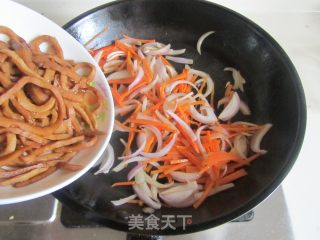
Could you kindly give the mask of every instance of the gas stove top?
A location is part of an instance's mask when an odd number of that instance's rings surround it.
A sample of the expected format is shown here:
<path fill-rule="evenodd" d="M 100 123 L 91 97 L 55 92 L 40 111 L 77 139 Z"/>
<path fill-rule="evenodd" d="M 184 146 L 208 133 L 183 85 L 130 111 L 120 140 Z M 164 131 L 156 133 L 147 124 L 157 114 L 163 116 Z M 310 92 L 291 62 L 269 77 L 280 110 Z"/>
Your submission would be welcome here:
<path fill-rule="evenodd" d="M 22 203 L 9 205 L 0 206 L 0 239 L 14 240 L 29 239 L 27 240 L 75 239 L 79 240 L 98 239 L 126 239 L 126 233 L 121 232 L 97 225 L 84 219 L 77 213 L 64 206 L 52 196 L 49 195 L 44 197 Z M 248 240 L 255 239 L 265 240 L 274 239 L 280 240 L 283 239 L 289 240 L 294 239 L 289 215 L 282 188 L 280 186 L 270 197 L 254 209 L 254 213 L 250 212 L 237 220 L 209 230 L 186 235 L 170 236 L 165 236 L 164 239 L 172 240 L 199 239 L 213 239 L 217 240 L 224 239 L 232 240 L 235 239 L 239 240 L 244 239 Z"/>

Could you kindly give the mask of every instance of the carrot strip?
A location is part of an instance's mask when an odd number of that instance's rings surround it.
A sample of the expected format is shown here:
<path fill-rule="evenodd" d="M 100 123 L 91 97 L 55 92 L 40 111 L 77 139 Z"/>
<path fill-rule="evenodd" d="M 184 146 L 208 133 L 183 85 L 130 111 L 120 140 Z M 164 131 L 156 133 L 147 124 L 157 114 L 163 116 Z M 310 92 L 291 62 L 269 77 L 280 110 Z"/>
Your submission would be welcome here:
<path fill-rule="evenodd" d="M 153 166 L 151 165 L 149 165 L 145 167 L 144 170 L 146 173 L 150 172 Z"/>
<path fill-rule="evenodd" d="M 173 67 L 171 66 L 173 66 L 167 59 L 160 55 L 160 58 L 163 64 L 166 65 Z"/>
<path fill-rule="evenodd" d="M 116 106 L 121 104 L 122 103 L 122 99 L 120 95 L 120 94 L 117 92 L 118 91 L 113 88 L 111 88 L 111 92 L 116 104 Z"/>
<path fill-rule="evenodd" d="M 130 74 L 130 76 L 134 76 L 135 74 L 133 64 L 131 60 L 131 54 L 129 50 L 127 55 L 126 62 L 127 69 Z"/>
<path fill-rule="evenodd" d="M 190 149 L 183 147 L 177 147 L 177 149 L 184 157 L 188 158 L 191 163 L 196 166 L 201 166 L 201 162 L 194 154 L 190 152 Z"/>
<path fill-rule="evenodd" d="M 173 171 L 178 170 L 188 165 L 190 165 L 190 163 L 188 162 L 184 162 L 186 163 L 182 163 L 175 165 L 174 165 L 165 169 L 163 173 L 166 175 Z"/>
<path fill-rule="evenodd" d="M 163 103 L 164 103 L 165 99 L 160 100 L 157 104 L 156 104 L 149 108 L 142 113 L 147 114 L 148 114 L 155 111 L 156 110 L 160 108 Z"/>
<path fill-rule="evenodd" d="M 141 87 L 147 84 L 147 82 L 142 80 L 141 81 L 141 82 L 137 84 L 137 85 L 130 89 L 128 89 L 123 93 L 120 95 L 120 100 L 122 101 L 128 96 L 137 90 Z"/>
<path fill-rule="evenodd" d="M 136 184 L 136 182 L 134 181 L 126 181 L 124 182 L 117 182 L 112 185 L 112 187 L 121 186 L 130 186 Z"/>
<path fill-rule="evenodd" d="M 208 157 L 204 160 L 205 167 L 202 168 L 200 172 L 200 173 L 204 173 L 205 172 L 213 166 L 215 166 L 218 168 L 223 165 L 230 161 L 244 162 L 244 160 L 240 158 L 237 154 L 220 151 L 221 152 L 215 152 L 209 153 Z"/>
<path fill-rule="evenodd" d="M 210 181 L 206 183 L 205 188 L 205 189 L 200 197 L 193 205 L 193 207 L 197 209 L 205 200 L 208 196 L 214 185 L 214 181 L 210 180 L 208 180 Z"/>
<path fill-rule="evenodd" d="M 125 149 L 125 153 L 128 154 L 129 154 L 131 147 L 135 134 L 132 130 L 130 133 L 129 131 L 128 141 Z"/>
<path fill-rule="evenodd" d="M 120 41 L 118 40 L 115 41 L 115 46 L 121 50 L 125 52 L 130 52 L 134 58 L 140 59 L 140 58 L 137 54 L 133 48 L 126 45 Z"/>
<path fill-rule="evenodd" d="M 108 80 L 108 83 L 111 84 L 130 84 L 134 79 L 134 77 L 128 77 L 130 78 L 116 79 L 112 79 Z"/>
<path fill-rule="evenodd" d="M 150 63 L 148 58 L 144 58 L 142 61 L 142 66 L 148 82 L 151 82 L 153 79 L 153 74 L 150 67 Z"/>
<path fill-rule="evenodd" d="M 247 173 L 244 169 L 240 169 L 226 176 L 219 180 L 218 181 L 219 185 L 223 185 L 234 181 L 242 177 L 247 175 Z"/>
<path fill-rule="evenodd" d="M 186 159 L 174 159 L 176 160 L 172 160 L 171 159 L 170 164 L 177 164 L 181 163 L 190 162 Z"/>

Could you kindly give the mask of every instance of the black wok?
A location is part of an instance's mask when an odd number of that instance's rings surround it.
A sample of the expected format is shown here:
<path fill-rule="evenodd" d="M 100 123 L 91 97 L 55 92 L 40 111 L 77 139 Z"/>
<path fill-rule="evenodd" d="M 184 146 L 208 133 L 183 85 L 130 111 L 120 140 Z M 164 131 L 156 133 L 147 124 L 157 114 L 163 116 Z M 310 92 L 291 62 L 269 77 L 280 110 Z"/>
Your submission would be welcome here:
<path fill-rule="evenodd" d="M 257 123 L 273 122 L 273 127 L 263 141 L 264 148 L 269 152 L 247 168 L 249 175 L 235 182 L 237 187 L 207 199 L 199 209 L 187 208 L 183 209 L 163 208 L 154 213 L 159 218 L 164 215 L 192 215 L 192 222 L 183 230 L 182 221 L 178 221 L 174 225 L 176 229 L 134 231 L 138 233 L 158 235 L 188 233 L 214 227 L 232 220 L 252 209 L 276 189 L 290 170 L 299 152 L 304 136 L 306 121 L 306 111 L 304 94 L 299 77 L 291 61 L 279 45 L 261 28 L 246 18 L 226 8 L 203 1 L 190 0 L 123 0 L 101 6 L 83 14 L 66 24 L 64 28 L 80 42 L 85 43 L 96 33 L 102 30 L 106 25 L 110 28 L 109 32 L 99 37 L 95 42 L 96 47 L 101 47 L 120 37 L 124 34 L 140 38 L 154 38 L 164 43 L 171 43 L 175 49 L 186 48 L 187 52 L 186 57 L 192 57 L 195 61 L 194 67 L 206 71 L 212 75 L 216 85 L 216 99 L 221 98 L 224 84 L 230 80 L 230 74 L 223 71 L 223 67 L 230 66 L 239 69 L 247 81 L 245 95 L 241 96 L 248 102 L 253 114 L 245 119 Z M 131 188 L 111 188 L 111 184 L 117 181 L 125 179 L 126 173 L 93 176 L 94 171 L 90 171 L 80 179 L 54 194 L 60 201 L 78 212 L 82 213 L 85 217 L 102 225 L 128 232 L 128 216 L 132 214 L 143 214 L 140 207 L 132 204 L 115 207 L 109 202 L 132 194 Z M 201 56 L 196 53 L 195 45 L 199 36 L 212 29 L 217 32 L 208 38 L 203 45 Z M 114 135 L 112 142 L 115 148 L 119 150 Z"/>

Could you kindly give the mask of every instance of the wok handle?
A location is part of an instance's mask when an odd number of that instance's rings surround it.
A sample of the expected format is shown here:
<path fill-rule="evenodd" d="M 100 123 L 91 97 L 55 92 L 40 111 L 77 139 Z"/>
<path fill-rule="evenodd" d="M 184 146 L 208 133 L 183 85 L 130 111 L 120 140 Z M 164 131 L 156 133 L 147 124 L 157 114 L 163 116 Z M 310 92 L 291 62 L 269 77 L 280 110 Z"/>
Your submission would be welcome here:
<path fill-rule="evenodd" d="M 150 235 L 144 235 L 131 233 L 127 233 L 127 237 L 126 240 L 163 240 L 163 237 L 162 236 Z"/>

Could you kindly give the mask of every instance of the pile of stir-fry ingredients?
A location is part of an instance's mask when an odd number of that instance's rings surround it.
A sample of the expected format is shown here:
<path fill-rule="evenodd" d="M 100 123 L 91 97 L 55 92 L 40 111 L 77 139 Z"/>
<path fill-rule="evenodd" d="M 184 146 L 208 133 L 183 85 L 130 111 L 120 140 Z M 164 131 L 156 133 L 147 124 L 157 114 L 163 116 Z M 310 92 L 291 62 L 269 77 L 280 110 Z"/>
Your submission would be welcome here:
<path fill-rule="evenodd" d="M 166 45 L 153 40 L 137 39 L 126 36 L 110 45 L 94 50 L 90 50 L 92 54 L 105 74 L 114 98 L 116 118 L 114 131 L 127 132 L 127 139 L 119 139 L 124 146 L 124 153 L 114 162 L 116 166 L 112 168 L 115 156 L 112 147 L 108 146 L 108 158 L 104 159 L 97 173 L 119 172 L 125 168 L 131 169 L 124 181 L 114 183 L 112 187 L 132 186 L 134 194 L 123 199 L 111 201 L 116 206 L 128 203 L 139 203 L 154 209 L 160 209 L 162 205 L 173 207 L 185 207 L 192 206 L 197 209 L 209 196 L 233 187 L 234 181 L 246 175 L 246 171 L 243 167 L 248 165 L 267 151 L 260 148 L 260 144 L 263 137 L 272 126 L 271 124 L 259 125 L 248 122 L 232 122 L 233 117 L 238 114 L 251 115 L 250 110 L 247 104 L 241 100 L 238 93 L 243 92 L 245 81 L 238 70 L 229 67 L 223 70 L 232 72 L 233 81 L 226 84 L 224 97 L 215 104 L 214 99 L 214 81 L 207 73 L 192 68 L 193 60 L 176 56 L 184 53 L 185 49 L 173 50 L 171 44 Z M 202 41 L 214 32 L 209 32 L 198 38 L 197 49 L 200 55 Z M 187 64 L 181 72 L 177 72 L 172 62 L 183 64 Z"/>

